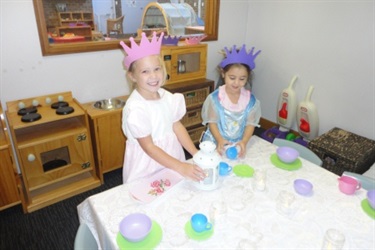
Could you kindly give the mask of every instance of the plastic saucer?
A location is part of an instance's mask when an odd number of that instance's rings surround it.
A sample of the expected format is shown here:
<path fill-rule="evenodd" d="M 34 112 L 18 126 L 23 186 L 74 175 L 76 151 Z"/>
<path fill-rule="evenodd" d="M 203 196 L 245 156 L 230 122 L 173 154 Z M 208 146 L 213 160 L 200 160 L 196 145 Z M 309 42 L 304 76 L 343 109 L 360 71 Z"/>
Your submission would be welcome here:
<path fill-rule="evenodd" d="M 302 165 L 302 163 L 300 159 L 299 158 L 293 162 L 291 163 L 285 163 L 281 161 L 278 157 L 276 153 L 275 153 L 271 155 L 270 159 L 273 165 L 279 168 L 286 170 L 291 171 L 299 169 Z"/>
<path fill-rule="evenodd" d="M 361 203 L 361 206 L 365 213 L 371 217 L 371 218 L 375 219 L 375 209 L 372 208 L 369 203 L 367 199 L 363 199 Z"/>
<path fill-rule="evenodd" d="M 246 164 L 239 164 L 233 167 L 233 172 L 236 176 L 243 177 L 252 177 L 254 173 L 254 169 L 248 165 Z"/>
<path fill-rule="evenodd" d="M 213 227 L 209 230 L 204 231 L 199 233 L 193 230 L 190 220 L 185 224 L 185 231 L 189 238 L 193 239 L 194 240 L 200 241 L 205 240 L 211 237 L 213 233 L 214 232 Z"/>
<path fill-rule="evenodd" d="M 162 238 L 162 231 L 161 227 L 156 221 L 152 221 L 152 228 L 150 233 L 144 240 L 137 242 L 131 242 L 125 239 L 119 231 L 116 238 L 117 243 L 121 250 L 122 249 L 154 249 L 160 242 Z"/>

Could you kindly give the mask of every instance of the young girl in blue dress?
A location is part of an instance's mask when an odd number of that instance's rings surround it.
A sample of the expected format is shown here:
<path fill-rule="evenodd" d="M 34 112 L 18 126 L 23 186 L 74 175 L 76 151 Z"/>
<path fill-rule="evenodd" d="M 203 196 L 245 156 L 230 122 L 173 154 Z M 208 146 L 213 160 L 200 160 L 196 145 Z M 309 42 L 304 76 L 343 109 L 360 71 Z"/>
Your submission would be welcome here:
<path fill-rule="evenodd" d="M 246 155 L 246 146 L 254 132 L 255 127 L 258 125 L 261 115 L 261 110 L 260 103 L 251 92 L 249 89 L 251 75 L 255 67 L 254 60 L 261 51 L 254 52 L 254 46 L 248 54 L 245 44 L 238 50 L 234 44 L 231 50 L 225 49 L 226 56 L 220 64 L 220 72 L 222 79 L 222 85 L 217 87 L 217 89 L 207 97 L 202 108 L 202 112 L 203 124 L 209 126 L 202 140 L 213 140 L 217 145 L 217 149 L 220 154 L 223 154 L 227 146 L 232 145 L 236 145 L 239 149 L 239 157 Z"/>

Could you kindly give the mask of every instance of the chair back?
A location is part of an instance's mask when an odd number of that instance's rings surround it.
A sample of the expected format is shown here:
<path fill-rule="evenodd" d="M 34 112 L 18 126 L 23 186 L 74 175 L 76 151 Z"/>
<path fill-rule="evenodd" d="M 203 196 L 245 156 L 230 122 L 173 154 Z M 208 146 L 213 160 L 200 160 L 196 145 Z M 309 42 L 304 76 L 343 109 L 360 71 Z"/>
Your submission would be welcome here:
<path fill-rule="evenodd" d="M 123 34 L 123 25 L 124 15 L 114 19 L 107 19 L 107 33 L 108 37 L 109 37 L 111 33 L 122 34 Z"/>
<path fill-rule="evenodd" d="M 74 243 L 74 250 L 85 250 L 83 249 L 97 250 L 98 248 L 98 246 L 96 240 L 92 234 L 90 230 L 87 225 L 83 223 L 82 225 L 81 223 L 77 231 Z"/>
<path fill-rule="evenodd" d="M 280 147 L 283 146 L 291 147 L 292 148 L 296 149 L 301 157 L 319 166 L 322 166 L 323 161 L 312 151 L 306 147 L 299 144 L 295 142 L 283 139 L 277 138 L 275 138 L 272 143 Z"/>

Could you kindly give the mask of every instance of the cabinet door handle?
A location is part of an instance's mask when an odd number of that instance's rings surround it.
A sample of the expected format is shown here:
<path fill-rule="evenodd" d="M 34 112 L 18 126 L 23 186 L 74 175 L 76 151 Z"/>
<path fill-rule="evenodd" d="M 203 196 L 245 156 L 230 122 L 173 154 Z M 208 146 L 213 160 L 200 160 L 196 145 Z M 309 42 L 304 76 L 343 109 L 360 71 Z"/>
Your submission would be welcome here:
<path fill-rule="evenodd" d="M 87 138 L 86 134 L 81 134 L 77 136 L 77 141 L 80 141 L 78 142 L 86 140 Z"/>
<path fill-rule="evenodd" d="M 90 162 L 86 162 L 81 165 L 82 169 L 85 169 L 90 167 Z"/>
<path fill-rule="evenodd" d="M 33 162 L 36 158 L 34 154 L 29 154 L 27 158 L 29 162 Z"/>

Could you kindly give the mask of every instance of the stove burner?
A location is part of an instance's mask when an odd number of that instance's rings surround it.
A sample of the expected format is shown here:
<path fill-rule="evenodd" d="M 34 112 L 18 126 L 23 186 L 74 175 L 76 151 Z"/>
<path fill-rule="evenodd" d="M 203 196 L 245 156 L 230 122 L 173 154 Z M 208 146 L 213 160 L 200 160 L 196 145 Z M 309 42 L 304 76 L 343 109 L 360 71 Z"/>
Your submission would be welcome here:
<path fill-rule="evenodd" d="M 23 108 L 19 110 L 18 110 L 17 114 L 21 116 L 23 116 L 27 114 L 34 113 L 38 112 L 37 111 L 37 108 L 35 107 L 29 107 L 27 108 Z"/>
<path fill-rule="evenodd" d="M 66 102 L 64 101 L 60 101 L 55 103 L 54 103 L 50 106 L 54 109 L 57 109 L 61 107 L 66 107 L 70 105 Z"/>
<path fill-rule="evenodd" d="M 65 106 L 67 107 L 60 107 L 56 109 L 56 114 L 61 115 L 66 115 L 74 112 L 74 108 L 69 106 Z"/>
<path fill-rule="evenodd" d="M 21 119 L 22 122 L 31 122 L 36 121 L 40 119 L 41 119 L 41 115 L 38 113 L 30 113 L 23 115 Z"/>

